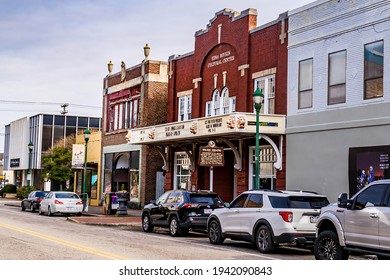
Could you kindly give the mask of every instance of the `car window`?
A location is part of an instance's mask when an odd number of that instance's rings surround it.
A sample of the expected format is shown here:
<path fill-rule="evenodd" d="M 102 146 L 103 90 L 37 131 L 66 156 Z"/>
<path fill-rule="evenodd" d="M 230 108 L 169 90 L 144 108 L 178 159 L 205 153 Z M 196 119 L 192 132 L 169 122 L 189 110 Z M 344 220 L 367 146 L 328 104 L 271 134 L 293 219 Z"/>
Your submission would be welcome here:
<path fill-rule="evenodd" d="M 180 194 L 176 192 L 174 192 L 170 194 L 166 202 L 167 203 L 176 203 L 178 200 L 178 198 Z"/>
<path fill-rule="evenodd" d="M 74 193 L 59 193 L 55 194 L 55 197 L 58 198 L 75 199 L 79 199 L 78 195 Z"/>
<path fill-rule="evenodd" d="M 383 184 L 376 184 L 366 189 L 362 192 L 356 197 L 355 206 L 357 209 L 361 209 L 365 207 L 366 203 L 369 202 L 375 206 L 383 206 L 383 201 L 385 193 L 386 189 L 387 191 L 387 186 Z"/>
<path fill-rule="evenodd" d="M 170 193 L 171 192 L 167 192 L 160 196 L 156 202 L 156 204 L 158 204 L 165 203 L 165 202 L 167 198 Z"/>
<path fill-rule="evenodd" d="M 269 199 L 273 208 L 281 208 L 304 209 L 319 209 L 322 207 L 326 206 L 330 203 L 329 202 L 326 197 L 308 196 L 269 196 Z"/>
<path fill-rule="evenodd" d="M 231 207 L 232 208 L 241 208 L 243 207 L 248 196 L 248 194 L 244 194 L 242 195 L 241 195 L 232 202 Z"/>
<path fill-rule="evenodd" d="M 259 208 L 263 207 L 263 195 L 261 194 L 251 194 L 249 197 L 248 201 L 245 206 L 245 207 L 252 208 Z"/>
<path fill-rule="evenodd" d="M 215 194 L 206 195 L 196 194 L 191 194 L 190 197 L 190 201 L 191 203 L 210 204 L 221 204 L 223 203 L 221 199 Z"/>
<path fill-rule="evenodd" d="M 35 196 L 38 197 L 43 197 L 48 193 L 41 191 L 39 191 L 35 193 Z"/>

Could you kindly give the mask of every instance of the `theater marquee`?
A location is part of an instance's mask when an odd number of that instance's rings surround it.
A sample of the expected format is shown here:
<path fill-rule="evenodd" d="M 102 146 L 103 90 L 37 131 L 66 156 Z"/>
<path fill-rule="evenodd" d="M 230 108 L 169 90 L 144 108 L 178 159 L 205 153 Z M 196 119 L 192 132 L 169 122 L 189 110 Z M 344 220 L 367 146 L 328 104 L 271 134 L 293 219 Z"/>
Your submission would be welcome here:
<path fill-rule="evenodd" d="M 126 137 L 129 144 L 141 144 L 169 142 L 174 140 L 203 138 L 207 136 L 220 136 L 232 134 L 251 134 L 256 132 L 256 117 L 254 113 L 236 113 L 214 117 L 200 118 L 191 120 L 135 129 L 130 130 Z M 284 115 L 260 115 L 260 133 L 271 135 L 281 135 L 285 134 L 285 123 L 286 119 Z"/>

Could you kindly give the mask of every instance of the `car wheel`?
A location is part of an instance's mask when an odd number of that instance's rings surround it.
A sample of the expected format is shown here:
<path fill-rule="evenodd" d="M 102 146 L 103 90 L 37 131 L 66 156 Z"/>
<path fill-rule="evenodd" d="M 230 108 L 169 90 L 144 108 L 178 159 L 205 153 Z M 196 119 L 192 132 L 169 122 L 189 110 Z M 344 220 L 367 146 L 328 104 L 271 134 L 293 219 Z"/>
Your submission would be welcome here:
<path fill-rule="evenodd" d="M 82 214 L 83 213 L 79 212 L 75 215 L 77 216 L 81 216 Z"/>
<path fill-rule="evenodd" d="M 21 211 L 25 211 L 26 209 L 23 203 L 21 205 Z"/>
<path fill-rule="evenodd" d="M 144 216 L 143 214 L 142 221 L 142 227 L 144 232 L 152 232 L 154 227 L 153 226 L 151 223 L 149 214 L 145 214 Z"/>
<path fill-rule="evenodd" d="M 343 249 L 339 244 L 338 236 L 333 230 L 327 230 L 320 233 L 317 238 L 314 245 L 314 255 L 317 260 L 346 260 L 349 256 L 349 252 Z"/>
<path fill-rule="evenodd" d="M 53 216 L 53 213 L 51 212 L 51 208 L 49 205 L 47 215 L 49 216 Z"/>
<path fill-rule="evenodd" d="M 35 209 L 33 204 L 31 204 L 30 206 L 30 210 L 33 214 L 35 211 Z"/>
<path fill-rule="evenodd" d="M 220 224 L 215 220 L 212 220 L 209 225 L 208 230 L 208 234 L 210 243 L 213 244 L 219 245 L 223 243 L 224 242 L 224 238 L 222 236 Z"/>
<path fill-rule="evenodd" d="M 176 217 L 172 217 L 170 221 L 169 227 L 171 236 L 178 236 L 182 234 L 182 232 L 179 226 L 179 223 Z"/>
<path fill-rule="evenodd" d="M 275 250 L 275 245 L 273 242 L 271 232 L 269 228 L 267 226 L 263 225 L 257 230 L 256 235 L 255 242 L 256 240 L 256 245 L 258 249 L 261 253 L 269 253 Z"/>

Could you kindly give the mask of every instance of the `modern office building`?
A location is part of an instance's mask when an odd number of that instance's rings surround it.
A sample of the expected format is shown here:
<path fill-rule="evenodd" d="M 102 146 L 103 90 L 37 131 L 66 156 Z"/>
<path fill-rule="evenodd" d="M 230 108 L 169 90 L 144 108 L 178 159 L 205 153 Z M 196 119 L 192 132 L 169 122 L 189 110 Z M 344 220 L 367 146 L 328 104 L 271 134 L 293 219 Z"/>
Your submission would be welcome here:
<path fill-rule="evenodd" d="M 287 150 L 287 188 L 311 190 L 326 194 L 331 201 L 336 201 L 339 193 L 346 192 L 351 195 L 370 181 L 390 177 L 390 77 L 389 73 L 390 57 L 390 1 L 371 0 L 339 1 L 320 0 L 289 12 L 288 83 Z"/>

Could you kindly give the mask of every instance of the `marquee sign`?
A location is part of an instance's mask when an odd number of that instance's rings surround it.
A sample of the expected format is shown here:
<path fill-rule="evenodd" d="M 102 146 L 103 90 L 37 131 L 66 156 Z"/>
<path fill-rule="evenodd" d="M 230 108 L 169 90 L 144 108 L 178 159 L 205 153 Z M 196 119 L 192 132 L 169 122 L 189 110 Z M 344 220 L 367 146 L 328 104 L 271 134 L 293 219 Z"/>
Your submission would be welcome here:
<path fill-rule="evenodd" d="M 256 131 L 256 117 L 255 113 L 237 113 L 212 117 L 193 119 L 193 120 L 170 123 L 162 125 L 131 129 L 126 136 L 128 143 L 133 144 L 141 144 L 167 142 L 184 139 L 191 139 L 202 138 L 210 136 L 220 136 L 232 134 L 254 134 Z M 285 127 L 286 117 L 283 115 L 260 115 L 260 133 L 265 134 L 281 135 L 285 134 Z"/>

